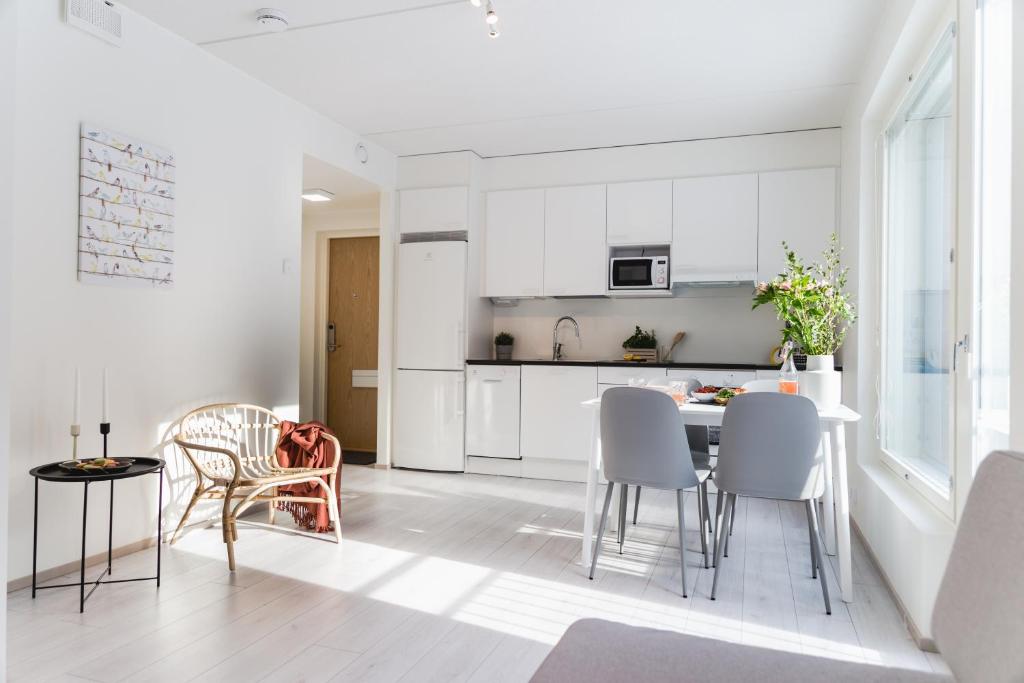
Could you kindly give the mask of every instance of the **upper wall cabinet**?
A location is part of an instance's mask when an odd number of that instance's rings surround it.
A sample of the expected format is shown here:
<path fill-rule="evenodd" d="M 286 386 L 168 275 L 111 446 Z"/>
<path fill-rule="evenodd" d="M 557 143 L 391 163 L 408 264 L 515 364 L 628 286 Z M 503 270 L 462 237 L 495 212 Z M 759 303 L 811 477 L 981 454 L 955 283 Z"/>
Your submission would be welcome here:
<path fill-rule="evenodd" d="M 589 185 L 582 186 L 551 188 L 546 190 L 544 232 L 544 296 L 593 296 L 605 294 L 607 288 L 606 275 L 607 257 L 605 237 L 606 229 L 606 185 Z"/>
<path fill-rule="evenodd" d="M 533 297 L 542 295 L 544 282 L 545 220 L 545 190 L 540 189 L 497 191 L 487 193 L 483 297 Z"/>
<path fill-rule="evenodd" d="M 836 200 L 837 184 L 835 167 L 764 173 L 760 174 L 758 278 L 768 280 L 779 274 L 785 268 L 785 257 L 781 243 L 785 241 L 805 262 L 818 262 L 831 234 L 837 229 Z"/>
<path fill-rule="evenodd" d="M 679 179 L 674 182 L 673 219 L 673 233 L 670 265 L 672 282 L 751 281 L 756 278 L 758 250 L 758 178 L 756 174 L 743 174 Z"/>
<path fill-rule="evenodd" d="M 400 233 L 405 233 L 468 230 L 468 187 L 452 187 L 402 190 L 399 194 L 399 217 Z"/>
<path fill-rule="evenodd" d="M 648 181 L 611 184 L 607 186 L 607 241 L 609 245 L 634 244 L 668 244 L 672 239 L 672 220 L 673 191 L 671 180 Z"/>

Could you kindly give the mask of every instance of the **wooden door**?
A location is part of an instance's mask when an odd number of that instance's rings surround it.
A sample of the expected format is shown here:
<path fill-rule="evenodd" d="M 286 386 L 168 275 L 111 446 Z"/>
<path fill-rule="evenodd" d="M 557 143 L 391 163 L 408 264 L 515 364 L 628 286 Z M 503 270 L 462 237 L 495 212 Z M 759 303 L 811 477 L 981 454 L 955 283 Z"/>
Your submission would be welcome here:
<path fill-rule="evenodd" d="M 378 339 L 379 241 L 378 237 L 330 239 L 328 322 L 335 325 L 335 348 L 327 351 L 327 379 L 326 394 L 327 424 L 336 432 L 344 451 L 376 452 L 377 386 L 353 386 L 353 371 L 377 370 Z M 358 380 L 355 384 L 368 384 Z"/>

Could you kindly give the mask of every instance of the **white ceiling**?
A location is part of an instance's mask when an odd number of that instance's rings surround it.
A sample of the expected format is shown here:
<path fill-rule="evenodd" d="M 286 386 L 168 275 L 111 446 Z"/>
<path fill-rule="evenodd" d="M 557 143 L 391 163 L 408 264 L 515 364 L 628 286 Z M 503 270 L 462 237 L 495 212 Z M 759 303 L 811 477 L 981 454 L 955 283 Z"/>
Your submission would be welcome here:
<path fill-rule="evenodd" d="M 379 205 L 379 189 L 375 185 L 325 162 L 305 154 L 303 161 L 303 189 L 322 189 L 332 193 L 334 197 L 330 202 L 312 202 L 303 200 L 303 216 L 323 216 L 343 212 L 376 210 Z"/>
<path fill-rule="evenodd" d="M 123 0 L 128 5 L 286 93 L 401 155 L 471 148 L 483 156 L 838 126 L 885 3 L 879 0 L 494 0 L 501 19 L 501 38 L 488 39 L 482 11 L 461 0 Z M 252 16 L 266 2 L 287 12 L 292 29 L 281 34 L 261 34 Z"/>

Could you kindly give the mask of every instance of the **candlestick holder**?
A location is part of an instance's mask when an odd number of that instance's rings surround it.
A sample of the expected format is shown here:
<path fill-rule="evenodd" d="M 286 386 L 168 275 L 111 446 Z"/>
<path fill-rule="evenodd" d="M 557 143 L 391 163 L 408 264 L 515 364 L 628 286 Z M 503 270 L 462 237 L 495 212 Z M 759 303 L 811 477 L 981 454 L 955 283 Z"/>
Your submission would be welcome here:
<path fill-rule="evenodd" d="M 100 432 L 102 436 L 103 440 L 103 457 L 106 458 L 108 457 L 108 436 L 111 430 L 111 426 L 109 422 L 100 422 Z"/>
<path fill-rule="evenodd" d="M 70 434 L 72 437 L 72 460 L 77 461 L 77 444 L 78 438 L 81 433 L 81 428 L 79 424 L 72 424 L 70 427 Z"/>

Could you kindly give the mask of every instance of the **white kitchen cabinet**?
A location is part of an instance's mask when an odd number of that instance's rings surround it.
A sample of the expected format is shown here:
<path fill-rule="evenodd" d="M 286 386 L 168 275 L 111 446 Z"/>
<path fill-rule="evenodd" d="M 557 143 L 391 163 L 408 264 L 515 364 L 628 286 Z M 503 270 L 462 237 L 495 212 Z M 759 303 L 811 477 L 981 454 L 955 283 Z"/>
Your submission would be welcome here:
<path fill-rule="evenodd" d="M 488 192 L 486 203 L 486 230 L 484 246 L 484 284 L 482 296 L 491 297 L 536 297 L 542 295 L 544 282 L 545 218 L 545 189 L 530 189 Z"/>
<path fill-rule="evenodd" d="M 818 168 L 764 173 L 759 174 L 759 214 L 758 269 L 759 279 L 770 280 L 785 268 L 785 257 L 781 243 L 785 241 L 806 262 L 820 262 L 822 251 L 827 247 L 830 236 L 836 229 L 836 168 Z"/>
<path fill-rule="evenodd" d="M 643 380 L 651 384 L 665 385 L 666 375 L 666 368 L 635 366 L 598 366 L 598 383 L 602 385 L 629 385 L 630 381 L 638 379 Z"/>
<path fill-rule="evenodd" d="M 545 193 L 544 240 L 544 268 L 543 291 L 545 296 L 592 296 L 603 295 L 607 289 L 606 214 L 606 185 L 588 185 L 582 186 L 548 188 Z"/>
<path fill-rule="evenodd" d="M 758 249 L 758 178 L 756 174 L 730 175 L 676 179 L 673 185 L 673 233 L 671 255 L 671 278 L 674 283 L 723 281 L 728 282 L 752 281 L 756 278 Z"/>
<path fill-rule="evenodd" d="M 494 365 L 473 365 L 466 368 L 466 456 L 511 459 L 520 459 L 520 366 Z"/>
<path fill-rule="evenodd" d="M 733 387 L 738 387 L 749 381 L 756 379 L 756 372 L 751 370 L 727 370 L 670 368 L 667 372 L 667 378 L 668 382 L 685 380 L 691 378 L 695 378 L 705 385 Z"/>
<path fill-rule="evenodd" d="M 581 406 L 584 401 L 597 397 L 597 368 L 579 366 L 527 365 L 522 367 L 521 385 L 522 401 L 520 450 L 523 459 L 547 459 L 577 461 L 588 461 L 592 431 L 593 409 Z"/>
<path fill-rule="evenodd" d="M 468 187 L 449 187 L 401 190 L 399 194 L 399 219 L 400 233 L 468 230 Z"/>
<path fill-rule="evenodd" d="M 647 181 L 610 184 L 607 191 L 607 241 L 609 245 L 625 245 L 632 244 L 655 245 L 671 243 L 673 236 L 673 192 L 671 180 Z"/>

